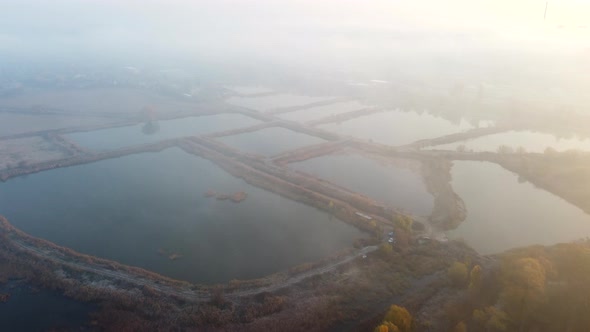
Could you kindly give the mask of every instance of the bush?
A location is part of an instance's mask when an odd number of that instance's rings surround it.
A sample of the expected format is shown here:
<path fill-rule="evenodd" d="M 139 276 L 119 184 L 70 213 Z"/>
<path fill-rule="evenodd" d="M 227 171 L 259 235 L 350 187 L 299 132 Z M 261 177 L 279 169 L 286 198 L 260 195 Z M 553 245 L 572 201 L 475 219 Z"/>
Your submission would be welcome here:
<path fill-rule="evenodd" d="M 413 318 L 406 308 L 395 305 L 392 305 L 386 314 L 384 318 L 385 323 L 389 322 L 399 329 L 400 332 L 407 332 L 412 331 L 413 325 Z"/>
<path fill-rule="evenodd" d="M 398 214 L 394 219 L 394 221 L 398 227 L 406 231 L 411 233 L 413 221 L 413 219 L 409 216 Z"/>
<path fill-rule="evenodd" d="M 469 288 L 474 291 L 478 291 L 480 289 L 482 280 L 482 271 L 480 266 L 479 265 L 475 265 L 472 269 L 470 273 L 470 279 Z"/>
<path fill-rule="evenodd" d="M 465 323 L 461 321 L 453 327 L 452 332 L 466 332 L 467 330 L 466 325 Z"/>
<path fill-rule="evenodd" d="M 384 243 L 379 246 L 379 254 L 384 258 L 390 257 L 393 253 L 393 249 L 392 245 L 388 244 L 389 243 Z"/>
<path fill-rule="evenodd" d="M 451 266 L 447 271 L 447 275 L 454 286 L 459 287 L 463 287 L 467 281 L 468 275 L 468 269 L 465 263 L 458 262 L 454 262 Z"/>
<path fill-rule="evenodd" d="M 385 321 L 377 327 L 375 328 L 374 332 L 400 332 L 399 328 L 394 324 L 390 322 Z"/>

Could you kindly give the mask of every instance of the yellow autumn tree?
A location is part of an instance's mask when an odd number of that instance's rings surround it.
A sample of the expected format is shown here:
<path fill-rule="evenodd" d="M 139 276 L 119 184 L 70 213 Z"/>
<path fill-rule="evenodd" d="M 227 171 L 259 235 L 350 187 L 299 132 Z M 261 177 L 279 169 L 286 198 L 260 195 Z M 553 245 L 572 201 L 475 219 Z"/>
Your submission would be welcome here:
<path fill-rule="evenodd" d="M 389 309 L 384 318 L 384 322 L 390 322 L 398 328 L 400 332 L 407 332 L 412 331 L 413 323 L 413 319 L 410 313 L 403 307 L 395 305 L 392 305 Z"/>
<path fill-rule="evenodd" d="M 465 323 L 461 321 L 453 327 L 452 332 L 467 332 L 467 328 Z"/>
<path fill-rule="evenodd" d="M 394 222 L 401 228 L 407 231 L 407 232 L 411 232 L 412 229 L 413 219 L 409 216 L 399 214 L 394 218 Z"/>
<path fill-rule="evenodd" d="M 466 264 L 459 262 L 455 262 L 448 268 L 447 273 L 448 277 L 455 286 L 460 287 L 465 285 L 468 275 L 468 269 Z"/>
<path fill-rule="evenodd" d="M 475 265 L 471 270 L 470 274 L 470 278 L 469 287 L 472 290 L 478 290 L 481 286 L 482 273 L 481 266 L 477 265 Z"/>
<path fill-rule="evenodd" d="M 491 306 L 484 309 L 480 309 L 474 310 L 473 315 L 473 320 L 478 326 L 478 330 L 483 330 L 491 332 L 498 332 L 507 331 L 510 321 L 508 315 L 503 311 Z"/>
<path fill-rule="evenodd" d="M 384 243 L 379 246 L 379 252 L 383 257 L 387 257 L 391 256 L 393 252 L 393 248 L 391 245 L 387 243 Z"/>
<path fill-rule="evenodd" d="M 394 324 L 390 322 L 385 321 L 381 324 L 376 328 L 375 328 L 374 332 L 400 332 L 399 328 Z"/>
<path fill-rule="evenodd" d="M 526 257 L 505 262 L 502 269 L 502 275 L 503 289 L 500 295 L 500 299 L 507 312 L 511 314 L 512 318 L 518 321 L 525 319 L 531 311 L 534 311 L 545 299 L 545 289 L 546 279 L 545 270 L 541 263 L 535 258 Z"/>

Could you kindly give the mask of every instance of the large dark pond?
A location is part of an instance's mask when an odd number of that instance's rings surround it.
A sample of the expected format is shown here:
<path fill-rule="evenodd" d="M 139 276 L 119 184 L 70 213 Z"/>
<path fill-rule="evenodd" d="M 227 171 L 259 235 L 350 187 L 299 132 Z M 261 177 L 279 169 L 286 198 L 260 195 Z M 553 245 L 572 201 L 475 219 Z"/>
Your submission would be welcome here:
<path fill-rule="evenodd" d="M 6 303 L 0 303 L 0 321 L 2 325 L 1 331 L 24 331 L 37 332 L 54 330 L 59 331 L 72 331 L 87 323 L 89 313 L 97 308 L 92 305 L 82 303 L 65 297 L 55 292 L 47 290 L 36 290 L 28 286 L 21 282 L 10 282 L 0 286 L 0 293 L 12 295 Z"/>
<path fill-rule="evenodd" d="M 234 279 L 256 278 L 299 264 L 319 259 L 346 247 L 363 234 L 355 228 L 331 217 L 326 213 L 255 187 L 226 173 L 210 161 L 188 154 L 176 147 L 159 153 L 145 153 L 78 166 L 52 170 L 0 183 L 0 214 L 4 215 L 17 227 L 33 235 L 82 252 L 145 268 L 172 277 L 195 282 L 211 283 L 224 282 Z M 239 203 L 204 196 L 208 189 L 224 195 L 242 191 L 247 193 L 247 198 Z"/>

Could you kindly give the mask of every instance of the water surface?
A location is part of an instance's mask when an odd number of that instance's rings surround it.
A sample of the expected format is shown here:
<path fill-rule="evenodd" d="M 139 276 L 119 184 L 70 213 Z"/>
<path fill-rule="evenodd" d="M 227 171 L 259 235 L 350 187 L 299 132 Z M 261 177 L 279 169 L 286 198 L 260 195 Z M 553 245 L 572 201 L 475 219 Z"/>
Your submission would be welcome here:
<path fill-rule="evenodd" d="M 35 290 L 28 286 L 19 282 L 10 282 L 0 286 L 0 293 L 4 293 L 12 295 L 6 303 L 0 303 L 0 319 L 3 331 L 49 331 L 52 329 L 68 331 L 76 330 L 80 326 L 86 324 L 89 318 L 89 312 L 95 309 L 92 305 L 76 301 L 65 297 L 55 292 L 43 289 L 41 290 Z"/>
<path fill-rule="evenodd" d="M 268 111 L 279 108 L 297 106 L 308 104 L 328 99 L 330 97 L 323 97 L 299 95 L 284 93 L 259 97 L 231 97 L 226 101 L 231 104 L 256 110 L 261 111 Z"/>
<path fill-rule="evenodd" d="M 309 145 L 319 144 L 325 142 L 323 139 L 294 131 L 281 127 L 273 127 L 235 135 L 217 138 L 222 142 L 231 146 L 247 152 L 270 156 Z"/>
<path fill-rule="evenodd" d="M 281 118 L 286 120 L 290 120 L 300 122 L 305 122 L 313 120 L 316 120 L 333 115 L 340 114 L 353 111 L 362 109 L 368 107 L 362 104 L 357 101 L 349 101 L 347 102 L 343 102 L 309 108 L 304 109 L 296 111 L 279 114 L 277 116 Z"/>
<path fill-rule="evenodd" d="M 403 209 L 417 215 L 430 215 L 433 207 L 433 197 L 427 190 L 418 172 L 420 166 L 417 162 L 403 159 L 391 160 L 387 163 L 368 158 L 363 156 L 351 154 L 343 154 L 341 155 L 330 155 L 309 159 L 305 161 L 289 164 L 293 168 L 324 179 L 351 190 L 365 195 L 394 207 Z"/>
<path fill-rule="evenodd" d="M 52 115 L 40 114 L 27 114 L 5 113 L 0 113 L 0 137 L 18 134 L 40 131 L 66 128 L 73 127 L 84 126 L 101 125 L 121 121 L 115 118 L 109 118 L 77 116 Z"/>
<path fill-rule="evenodd" d="M 590 217 L 579 208 L 556 196 L 529 183 L 518 182 L 518 176 L 504 169 L 498 165 L 486 162 L 464 161 L 455 161 L 452 170 L 452 187 L 464 201 L 467 209 L 467 219 L 455 230 L 448 233 L 451 238 L 463 238 L 470 245 L 483 254 L 497 253 L 508 249 L 536 244 L 548 245 L 575 240 L 590 235 Z"/>
<path fill-rule="evenodd" d="M 433 138 L 467 130 L 473 127 L 464 120 L 457 123 L 453 123 L 445 119 L 437 117 L 427 113 L 406 112 L 397 110 L 363 116 L 355 118 L 339 123 L 331 123 L 318 126 L 320 128 L 340 134 L 374 141 L 379 143 L 397 146 L 411 143 L 421 139 Z"/>
<path fill-rule="evenodd" d="M 140 89 L 109 86 L 111 87 L 65 88 L 28 88 L 22 93 L 0 97 L 0 105 L 8 107 L 29 108 L 49 108 L 53 111 L 64 111 L 73 115 L 86 113 L 107 114 L 116 117 L 136 115 L 138 111 L 151 107 L 159 113 L 171 110 L 185 112 L 194 109 L 197 104 L 164 95 L 153 91 Z"/>
<path fill-rule="evenodd" d="M 259 123 L 261 121 L 239 114 L 215 114 L 217 115 L 198 116 L 153 122 L 154 127 L 152 131 L 146 131 L 147 123 L 130 126 L 118 127 L 85 132 L 75 133 L 66 135 L 83 147 L 96 150 L 110 150 L 130 146 L 156 142 L 167 139 L 198 135 L 238 128 L 245 127 Z"/>
<path fill-rule="evenodd" d="M 171 148 L 158 153 L 144 153 L 72 167 L 57 169 L 10 180 L 0 184 L 0 214 L 4 215 L 17 227 L 28 233 L 87 254 L 94 255 L 141 267 L 175 278 L 196 282 L 215 283 L 237 279 L 256 278 L 306 262 L 314 261 L 351 245 L 353 240 L 364 235 L 355 228 L 331 217 L 326 213 L 255 187 L 224 172 L 210 161 L 188 154 L 177 148 Z M 203 196 L 209 189 L 225 195 L 243 191 L 249 196 L 240 204 Z M 168 258 L 173 254 L 183 255 L 175 261 Z"/>
<path fill-rule="evenodd" d="M 270 93 L 274 91 L 270 88 L 265 87 L 261 86 L 231 86 L 227 88 L 240 94 L 245 95 L 257 94 L 266 93 Z"/>

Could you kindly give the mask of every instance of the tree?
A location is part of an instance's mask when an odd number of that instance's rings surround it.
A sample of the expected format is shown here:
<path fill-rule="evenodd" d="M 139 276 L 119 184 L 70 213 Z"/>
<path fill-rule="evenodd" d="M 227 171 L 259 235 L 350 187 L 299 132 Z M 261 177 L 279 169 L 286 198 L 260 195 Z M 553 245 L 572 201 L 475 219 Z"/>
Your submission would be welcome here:
<path fill-rule="evenodd" d="M 497 150 L 498 153 L 503 154 L 510 154 L 514 152 L 513 148 L 509 146 L 505 145 L 500 145 Z"/>
<path fill-rule="evenodd" d="M 388 332 L 389 330 L 388 326 L 384 324 L 382 324 L 378 326 L 374 329 L 374 332 Z"/>
<path fill-rule="evenodd" d="M 460 287 L 464 286 L 466 281 L 468 277 L 468 269 L 466 264 L 459 262 L 455 262 L 447 269 L 447 274 L 453 285 Z"/>
<path fill-rule="evenodd" d="M 554 148 L 550 147 L 548 147 L 544 150 L 544 154 L 547 156 L 554 156 L 558 153 L 557 152 Z"/>
<path fill-rule="evenodd" d="M 387 243 L 384 243 L 379 246 L 379 252 L 382 256 L 387 257 L 389 257 L 393 252 L 393 246 Z"/>
<path fill-rule="evenodd" d="M 466 152 L 466 146 L 463 144 L 461 144 L 457 146 L 456 149 L 457 152 L 462 153 Z"/>
<path fill-rule="evenodd" d="M 479 265 L 475 265 L 472 269 L 470 273 L 470 277 L 469 288 L 473 290 L 477 290 L 481 287 L 482 271 L 480 266 Z"/>
<path fill-rule="evenodd" d="M 413 319 L 410 313 L 403 307 L 395 305 L 392 305 L 389 309 L 384 318 L 384 322 L 390 322 L 398 328 L 400 332 L 407 332 L 412 331 L 413 325 Z"/>
<path fill-rule="evenodd" d="M 546 275 L 545 268 L 536 258 L 526 257 L 525 258 L 513 259 L 504 263 L 502 267 L 502 280 L 503 288 L 500 296 L 500 300 L 503 307 L 513 320 L 525 325 L 530 314 L 538 308 L 545 300 L 545 293 Z"/>
<path fill-rule="evenodd" d="M 467 332 L 466 324 L 462 321 L 461 321 L 453 327 L 452 332 Z"/>
<path fill-rule="evenodd" d="M 159 124 L 156 122 L 149 120 L 151 121 L 146 122 L 142 127 L 142 133 L 146 135 L 152 135 L 158 132 L 160 128 Z"/>
<path fill-rule="evenodd" d="M 400 332 L 400 329 L 394 324 L 390 322 L 386 321 L 385 321 L 376 328 L 375 328 L 374 332 Z"/>
<path fill-rule="evenodd" d="M 400 249 L 403 251 L 407 250 L 410 245 L 411 240 L 411 236 L 410 232 L 403 230 L 398 230 L 395 235 L 395 242 L 396 248 Z"/>
<path fill-rule="evenodd" d="M 411 232 L 413 221 L 411 217 L 406 215 L 398 214 L 395 218 L 394 220 L 397 225 L 401 228 L 409 232 Z"/>
<path fill-rule="evenodd" d="M 507 331 L 510 321 L 507 314 L 503 311 L 494 307 L 489 306 L 482 310 L 480 309 L 474 310 L 473 315 L 473 319 L 476 324 L 478 324 L 481 330 L 493 332 L 498 332 Z"/>

